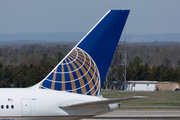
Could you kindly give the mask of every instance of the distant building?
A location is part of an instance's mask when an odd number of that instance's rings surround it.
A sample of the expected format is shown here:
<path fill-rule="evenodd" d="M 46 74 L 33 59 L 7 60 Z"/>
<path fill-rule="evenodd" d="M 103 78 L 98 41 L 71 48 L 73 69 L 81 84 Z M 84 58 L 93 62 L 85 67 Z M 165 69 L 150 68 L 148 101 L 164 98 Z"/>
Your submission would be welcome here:
<path fill-rule="evenodd" d="M 179 90 L 179 83 L 177 82 L 158 82 L 157 84 L 156 82 L 156 86 L 158 90 L 159 91 L 172 91 Z"/>
<path fill-rule="evenodd" d="M 127 90 L 134 91 L 156 91 L 157 89 L 156 85 L 154 85 L 158 82 L 156 81 L 127 81 Z"/>

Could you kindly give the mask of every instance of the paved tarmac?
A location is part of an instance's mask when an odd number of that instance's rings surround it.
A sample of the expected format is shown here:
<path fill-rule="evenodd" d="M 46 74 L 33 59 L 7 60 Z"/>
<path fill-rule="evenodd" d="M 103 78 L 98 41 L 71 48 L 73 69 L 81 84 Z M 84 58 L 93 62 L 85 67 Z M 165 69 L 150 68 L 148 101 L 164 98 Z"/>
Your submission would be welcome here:
<path fill-rule="evenodd" d="M 90 118 L 82 119 L 83 120 L 120 120 L 118 119 L 124 120 L 122 119 L 127 120 L 140 120 L 138 119 L 143 120 L 141 119 L 148 120 L 155 120 L 153 119 L 159 120 L 166 119 L 170 120 L 173 119 L 180 120 L 180 111 L 136 111 L 116 110 L 117 111 L 113 111 L 113 112 L 101 115 Z"/>

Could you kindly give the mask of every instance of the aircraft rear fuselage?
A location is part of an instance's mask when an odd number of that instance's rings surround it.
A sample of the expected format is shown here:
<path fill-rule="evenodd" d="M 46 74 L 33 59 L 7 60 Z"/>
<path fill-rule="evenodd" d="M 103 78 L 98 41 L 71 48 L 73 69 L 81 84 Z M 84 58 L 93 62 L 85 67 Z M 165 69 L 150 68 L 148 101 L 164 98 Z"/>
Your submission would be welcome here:
<path fill-rule="evenodd" d="M 47 119 L 55 119 L 55 118 L 59 119 L 59 117 L 65 117 L 66 119 L 71 117 L 75 118 L 88 117 L 96 115 L 101 113 L 105 113 L 110 111 L 110 109 L 108 105 L 106 106 L 102 106 L 102 105 L 95 107 L 86 107 L 79 109 L 62 109 L 58 106 L 65 106 L 79 103 L 83 103 L 85 102 L 102 100 L 105 99 L 100 97 L 94 96 L 83 95 L 79 94 L 71 93 L 65 91 L 61 91 L 47 90 L 43 89 L 35 90 L 27 88 L 15 88 L 7 89 L 5 88 L 0 90 L 0 119 L 5 118 L 9 120 L 17 120 L 20 118 L 24 118 L 24 119 L 28 117 L 28 119 L 32 118 L 33 119 L 41 117 L 44 119 L 45 116 Z M 49 116 L 54 116 L 53 118 L 47 117 Z M 6 92 L 6 94 L 2 93 Z"/>

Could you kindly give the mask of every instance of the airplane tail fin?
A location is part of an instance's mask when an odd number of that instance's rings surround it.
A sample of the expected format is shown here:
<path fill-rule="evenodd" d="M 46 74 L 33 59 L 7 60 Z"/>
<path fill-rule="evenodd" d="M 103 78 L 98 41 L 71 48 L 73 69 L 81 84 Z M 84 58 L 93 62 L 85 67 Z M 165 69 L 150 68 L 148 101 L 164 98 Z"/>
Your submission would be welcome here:
<path fill-rule="evenodd" d="M 90 95 L 99 95 L 100 91 L 102 87 L 109 67 L 119 40 L 122 32 L 129 13 L 129 10 L 109 10 L 104 16 L 82 39 L 68 54 L 42 81 L 33 87 L 31 88 L 37 87 L 40 89 L 50 89 L 54 90 L 71 92 L 76 93 Z"/>

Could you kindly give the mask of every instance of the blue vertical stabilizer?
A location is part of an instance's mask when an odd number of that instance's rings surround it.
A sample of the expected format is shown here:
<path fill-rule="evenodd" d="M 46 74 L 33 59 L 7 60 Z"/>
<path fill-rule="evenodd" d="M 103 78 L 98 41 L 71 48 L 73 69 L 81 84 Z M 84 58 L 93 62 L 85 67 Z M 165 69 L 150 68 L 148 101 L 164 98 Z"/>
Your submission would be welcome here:
<path fill-rule="evenodd" d="M 70 52 L 53 70 L 47 77 L 38 84 L 39 89 L 49 89 L 61 91 L 65 91 L 82 94 L 91 95 L 99 95 L 101 89 L 103 84 L 109 67 L 119 40 L 122 32 L 129 13 L 131 11 L 127 10 L 111 10 L 106 13 L 106 14 L 87 34 Z"/>

